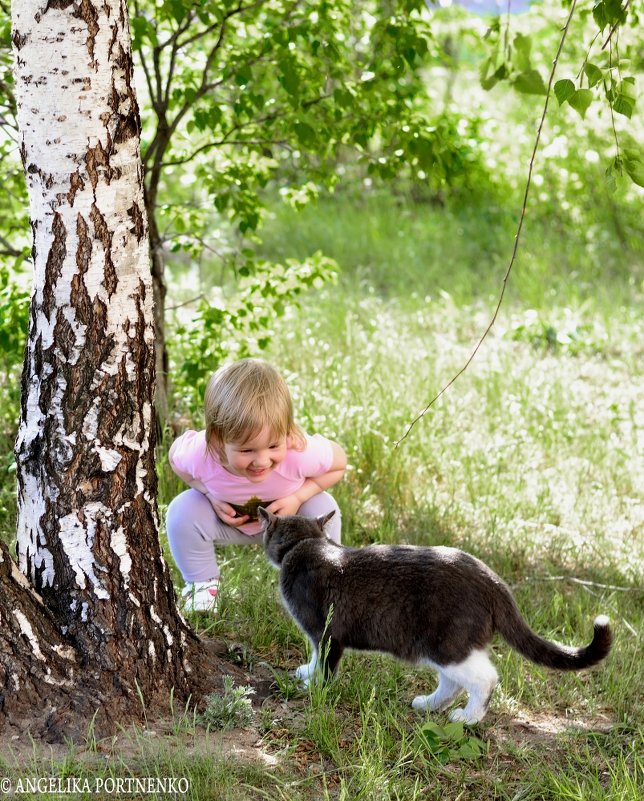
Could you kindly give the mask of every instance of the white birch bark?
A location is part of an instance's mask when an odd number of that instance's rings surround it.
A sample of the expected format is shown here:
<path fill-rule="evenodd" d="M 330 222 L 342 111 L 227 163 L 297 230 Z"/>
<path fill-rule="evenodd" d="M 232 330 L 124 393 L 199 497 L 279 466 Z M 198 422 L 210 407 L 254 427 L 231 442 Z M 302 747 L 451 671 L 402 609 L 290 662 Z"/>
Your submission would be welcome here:
<path fill-rule="evenodd" d="M 177 612 L 172 582 L 159 545 L 154 460 L 154 336 L 153 299 L 140 151 L 140 125 L 134 87 L 126 0 L 15 0 L 12 9 L 12 33 L 22 156 L 27 177 L 33 235 L 34 285 L 22 388 L 22 414 L 16 446 L 18 486 L 18 550 L 20 567 L 58 619 L 61 632 L 79 641 L 87 659 L 96 647 L 109 668 L 123 659 L 118 637 L 139 635 L 128 643 L 134 659 L 142 659 L 148 671 L 163 652 L 166 666 L 172 663 L 166 631 L 176 631 L 176 643 L 185 644 L 187 628 Z M 113 641 L 111 653 L 100 645 Z M 138 642 L 149 633 L 150 643 Z"/>
<path fill-rule="evenodd" d="M 0 727 L 20 721 L 29 732 L 33 727 L 50 741 L 81 737 L 87 722 L 95 719 L 104 732 L 141 712 L 141 692 L 148 708 L 167 702 L 171 689 L 178 700 L 200 696 L 198 677 L 214 672 L 194 670 L 194 660 L 204 661 L 201 646 L 178 612 L 171 578 L 158 541 L 154 452 L 154 331 L 148 242 L 139 141 L 140 127 L 134 89 L 126 0 L 12 0 L 12 35 L 21 148 L 28 186 L 33 237 L 34 284 L 22 385 L 22 411 L 16 450 L 18 489 L 18 551 L 22 580 L 4 545 L 0 549 Z"/>
<path fill-rule="evenodd" d="M 97 422 L 119 398 L 101 391 L 106 377 L 124 373 L 125 381 L 137 382 L 136 366 L 131 356 L 131 339 L 144 339 L 147 347 L 153 348 L 152 302 L 138 132 L 132 129 L 137 113 L 128 67 L 129 36 L 125 3 L 112 0 L 100 4 L 15 0 L 13 18 L 13 36 L 16 58 L 16 90 L 23 159 L 28 179 L 33 238 L 34 283 L 31 324 L 24 387 L 23 413 L 17 442 L 20 470 L 18 538 L 21 568 L 39 588 L 56 584 L 56 568 L 42 522 L 58 506 L 60 478 L 67 477 L 80 448 L 86 460 L 93 452 L 104 476 L 117 470 L 124 451 L 137 451 L 136 477 L 137 491 L 145 494 L 146 455 L 150 447 L 151 404 L 146 402 L 139 415 L 124 420 L 110 442 L 102 442 Z M 108 591 L 94 563 L 93 541 L 98 523 L 115 532 L 114 520 L 120 513 L 100 500 L 84 500 L 81 485 L 77 505 L 59 519 L 60 542 L 73 567 L 79 588 L 91 584 L 97 597 L 107 597 Z M 110 344 L 82 385 L 70 387 L 71 372 L 84 348 L 101 344 L 87 340 L 87 330 L 100 315 L 103 339 Z M 69 419 L 65 407 L 78 391 L 94 398 L 81 419 Z M 128 569 L 122 530 L 113 537 L 120 565 Z M 47 473 L 37 468 L 44 447 L 49 450 L 55 471 Z"/>

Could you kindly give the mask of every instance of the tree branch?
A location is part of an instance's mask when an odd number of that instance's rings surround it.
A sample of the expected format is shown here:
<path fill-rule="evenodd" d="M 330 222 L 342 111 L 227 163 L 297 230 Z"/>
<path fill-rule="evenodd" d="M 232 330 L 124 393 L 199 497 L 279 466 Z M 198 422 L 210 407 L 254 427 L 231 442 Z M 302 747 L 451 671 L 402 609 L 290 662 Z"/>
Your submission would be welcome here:
<path fill-rule="evenodd" d="M 154 137 L 143 159 L 144 167 L 152 158 L 152 163 L 150 183 L 151 196 L 155 196 L 162 166 L 162 160 L 173 133 L 181 120 L 192 106 L 194 102 L 205 94 L 208 89 L 207 80 L 207 75 L 213 60 L 222 43 L 227 19 L 237 12 L 235 8 L 221 21 L 219 36 L 209 55 L 203 70 L 201 85 L 191 102 L 185 102 L 178 110 L 172 122 L 168 124 L 165 114 L 167 110 L 167 102 L 162 117 L 159 113 L 159 123 Z M 161 87 L 160 47 L 154 48 L 154 65 L 157 85 L 159 90 L 159 97 L 164 96 L 169 97 L 173 74 L 173 68 L 178 50 L 173 47 L 173 52 L 169 71 L 164 92 Z M 163 45 L 173 42 L 172 37 Z"/>
<path fill-rule="evenodd" d="M 528 173 L 522 207 L 510 261 L 504 276 L 500 294 L 490 322 L 475 346 L 469 357 L 463 366 L 415 417 L 399 440 L 394 443 L 394 448 L 398 447 L 409 435 L 414 427 L 428 412 L 434 404 L 455 382 L 467 369 L 474 359 L 495 323 L 503 301 L 508 281 L 517 256 L 521 233 L 526 212 L 534 165 L 548 108 L 553 83 L 558 63 L 576 7 L 576 0 L 572 0 L 569 13 L 553 63 L 548 82 L 546 97 L 529 165 Z"/>
<path fill-rule="evenodd" d="M 150 96 L 150 100 L 155 111 L 159 113 L 154 91 L 152 79 L 147 62 L 144 55 L 144 49 L 139 50 L 141 64 Z M 140 11 L 138 2 L 134 1 L 134 11 L 136 16 L 140 16 Z"/>
<path fill-rule="evenodd" d="M 290 149 L 291 145 L 285 140 L 254 139 L 242 140 L 230 140 L 229 138 L 233 133 L 241 131 L 250 126 L 260 126 L 267 122 L 272 122 L 286 116 L 288 109 L 281 109 L 261 118 L 234 125 L 228 131 L 220 140 L 207 143 L 201 146 L 184 158 L 162 163 L 161 167 L 175 166 L 189 163 L 201 153 L 226 144 L 240 145 L 244 144 L 267 145 L 274 145 Z M 331 94 L 327 93 L 307 101 L 303 101 L 301 105 L 303 109 L 309 108 L 330 98 Z"/>
<path fill-rule="evenodd" d="M 197 302 L 206 298 L 203 293 L 191 299 L 175 305 L 166 307 L 166 311 L 174 311 Z"/>
<path fill-rule="evenodd" d="M 205 144 L 196 150 L 188 157 L 161 163 L 162 168 L 182 165 L 190 162 L 201 153 L 225 145 L 234 145 L 238 146 L 245 145 L 254 145 L 258 146 L 267 145 L 272 145 L 281 147 L 287 150 L 292 150 L 291 146 L 287 141 L 254 139 L 249 139 L 229 140 L 223 137 L 223 139 Z"/>
<path fill-rule="evenodd" d="M 19 257 L 23 254 L 23 250 L 15 248 L 4 236 L 0 235 L 0 243 L 3 247 L 3 250 L 0 251 L 0 255 L 4 256 L 15 257 Z"/>

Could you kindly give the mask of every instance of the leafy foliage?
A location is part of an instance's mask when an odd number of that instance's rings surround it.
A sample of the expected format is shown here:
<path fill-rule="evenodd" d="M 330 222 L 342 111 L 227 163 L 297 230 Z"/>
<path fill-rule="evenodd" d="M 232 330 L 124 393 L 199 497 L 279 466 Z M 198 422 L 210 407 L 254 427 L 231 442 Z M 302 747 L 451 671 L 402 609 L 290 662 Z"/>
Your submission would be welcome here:
<path fill-rule="evenodd" d="M 479 759 L 487 754 L 488 744 L 475 736 L 466 734 L 462 722 L 448 723 L 442 726 L 432 722 L 427 722 L 420 728 L 420 734 L 424 745 L 432 756 L 440 762 L 444 764 L 451 761 L 466 759 Z"/>
<path fill-rule="evenodd" d="M 7 267 L 0 264 L 0 359 L 2 359 L 4 371 L 9 371 L 13 366 L 21 361 L 28 321 L 29 295 L 13 279 Z"/>
<path fill-rule="evenodd" d="M 29 296 L 12 278 L 8 268 L 0 264 L 0 517 L 0 531 L 13 533 L 15 514 L 15 464 L 13 454 L 13 446 L 19 411 L 20 397 L 20 372 L 28 322 Z"/>
<path fill-rule="evenodd" d="M 168 211 L 160 225 L 173 248 L 187 250 L 197 258 L 206 244 L 212 224 L 251 238 L 261 225 L 263 210 L 261 191 L 273 179 L 289 193 L 306 186 L 300 201 L 314 198 L 320 187 L 333 188 L 345 170 L 355 168 L 388 180 L 400 174 L 432 178 L 436 185 L 449 184 L 467 174 L 473 152 L 450 119 L 429 109 L 421 68 L 440 51 L 433 39 L 423 1 L 396 0 L 385 7 L 376 1 L 322 0 L 308 4 L 271 0 L 248 5 L 203 1 L 198 4 L 176 0 L 172 4 L 134 3 L 134 47 L 143 69 L 152 113 L 144 115 L 144 157 L 150 198 Z M 224 261 L 245 260 L 240 248 L 228 247 Z M 189 191 L 182 190 L 186 178 Z"/>
<path fill-rule="evenodd" d="M 173 376 L 175 390 L 183 405 L 194 410 L 200 406 L 206 384 L 212 372 L 227 358 L 240 358 L 256 355 L 267 347 L 270 341 L 272 324 L 276 318 L 283 316 L 287 308 L 298 303 L 298 299 L 306 290 L 317 290 L 335 279 L 338 266 L 330 259 L 318 253 L 303 261 L 288 260 L 283 264 L 253 261 L 252 268 L 241 268 L 236 292 L 227 298 L 221 293 L 215 302 L 201 299 L 196 313 L 176 326 L 170 350 L 177 369 Z"/>
<path fill-rule="evenodd" d="M 602 339 L 597 337 L 590 324 L 580 324 L 571 320 L 566 321 L 567 325 L 561 325 L 550 322 L 544 319 L 535 310 L 530 310 L 523 315 L 523 320 L 512 327 L 510 333 L 511 339 L 518 342 L 528 342 L 536 349 L 557 352 L 562 351 L 570 355 L 589 354 L 601 353 L 606 343 Z"/>
<path fill-rule="evenodd" d="M 14 97 L 11 50 L 11 21 L 4 3 L 0 3 L 0 176 L 3 191 L 2 212 L 0 216 L 0 257 L 5 264 L 19 265 L 29 256 L 28 241 L 29 222 L 27 193 L 21 164 L 18 157 L 16 110 Z"/>
<path fill-rule="evenodd" d="M 554 92 L 560 106 L 566 104 L 584 119 L 592 106 L 607 105 L 610 110 L 617 153 L 607 169 L 608 176 L 626 173 L 633 182 L 642 186 L 644 168 L 640 148 L 632 146 L 632 137 L 629 131 L 618 133 L 614 115 L 618 114 L 630 120 L 634 112 L 637 96 L 634 73 L 642 61 L 638 35 L 639 15 L 636 7 L 627 0 L 600 0 L 590 7 L 584 4 L 578 12 L 580 20 L 575 44 L 564 53 L 564 61 L 568 76 L 557 80 L 554 85 Z M 519 92 L 526 94 L 547 95 L 547 90 L 543 75 L 550 66 L 547 62 L 535 68 L 530 57 L 535 42 L 543 44 L 547 34 L 548 23 L 556 17 L 555 6 L 545 3 L 529 15 L 543 20 L 536 33 L 512 29 L 518 25 L 510 16 L 504 22 L 499 16 L 492 22 L 486 36 L 490 53 L 480 67 L 481 86 L 488 91 L 502 81 L 508 81 Z M 577 74 L 570 75 L 576 68 Z"/>

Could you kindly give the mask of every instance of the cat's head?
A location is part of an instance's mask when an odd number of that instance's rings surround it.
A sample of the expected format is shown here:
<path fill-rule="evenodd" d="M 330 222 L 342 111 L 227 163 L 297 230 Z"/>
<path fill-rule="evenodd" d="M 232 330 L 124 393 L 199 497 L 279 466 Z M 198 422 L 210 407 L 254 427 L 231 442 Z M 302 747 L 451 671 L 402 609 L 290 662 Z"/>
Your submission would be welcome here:
<path fill-rule="evenodd" d="M 258 507 L 258 519 L 263 522 L 263 540 L 266 553 L 269 560 L 275 567 L 279 568 L 286 553 L 301 540 L 325 537 L 324 527 L 334 514 L 334 510 L 325 515 L 315 518 L 300 516 L 292 516 L 280 517 L 271 513 L 262 507 Z"/>

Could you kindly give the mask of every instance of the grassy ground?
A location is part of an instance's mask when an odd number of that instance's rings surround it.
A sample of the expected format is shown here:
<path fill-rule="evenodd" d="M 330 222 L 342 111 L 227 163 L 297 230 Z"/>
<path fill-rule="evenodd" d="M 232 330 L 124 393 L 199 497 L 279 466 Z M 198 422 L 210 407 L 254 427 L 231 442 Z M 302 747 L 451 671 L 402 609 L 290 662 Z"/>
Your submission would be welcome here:
<path fill-rule="evenodd" d="M 337 439 L 347 450 L 351 468 L 335 492 L 343 511 L 345 542 L 357 545 L 378 541 L 457 545 L 483 558 L 511 584 L 527 619 L 543 635 L 573 644 L 589 641 L 594 615 L 608 613 L 615 629 L 615 648 L 603 667 L 578 675 L 556 675 L 525 662 L 500 642 L 493 648 L 501 680 L 484 723 L 440 741 L 425 728 L 429 722 L 446 723 L 446 716 L 419 715 L 410 708 L 411 697 L 434 687 L 434 675 L 381 656 L 349 654 L 331 685 L 303 692 L 289 676 L 307 657 L 303 639 L 278 602 L 275 573 L 258 550 L 233 548 L 224 551 L 219 614 L 191 620 L 204 635 L 221 639 L 223 657 L 245 667 L 256 690 L 250 722 L 229 732 L 206 731 L 193 708 L 177 709 L 168 701 L 168 717 L 97 743 L 88 728 L 87 744 L 54 751 L 15 742 L 1 758 L 0 772 L 16 782 L 28 776 L 89 779 L 93 792 L 73 797 L 100 798 L 95 782 L 135 777 L 185 778 L 192 799 L 406 799 L 638 801 L 644 792 L 641 635 L 643 606 L 642 332 L 639 285 L 634 275 L 642 253 L 611 254 L 604 267 L 615 279 L 592 295 L 594 263 L 583 257 L 583 245 L 566 257 L 586 267 L 575 283 L 552 267 L 552 292 L 536 297 L 534 274 L 545 275 L 563 246 L 560 238 L 535 234 L 515 273 L 512 293 L 483 349 L 470 368 L 396 448 L 413 417 L 464 362 L 489 319 L 508 226 L 466 225 L 472 210 L 411 208 L 397 221 L 405 233 L 387 259 L 405 267 L 386 272 L 381 250 L 394 234 L 385 200 L 336 199 L 297 219 L 278 211 L 270 232 L 276 244 L 288 229 L 294 241 L 326 248 L 330 236 L 344 272 L 339 283 L 306 298 L 302 308 L 275 322 L 273 345 L 267 355 L 287 375 L 302 426 Z M 160 453 L 161 511 L 182 486 Z M 495 270 L 476 269 L 475 254 L 487 250 Z M 438 272 L 420 248 L 442 253 Z M 484 744 L 478 756 L 463 756 L 475 738 Z"/>
<path fill-rule="evenodd" d="M 97 743 L 89 725 L 86 744 L 57 750 L 11 742 L 0 758 L 0 773 L 16 782 L 28 776 L 114 780 L 130 777 L 186 778 L 191 799 L 388 800 L 637 801 L 644 796 L 644 737 L 642 652 L 644 536 L 642 254 L 638 216 L 591 187 L 598 222 L 586 226 L 548 207 L 529 218 L 524 242 L 499 319 L 471 367 L 397 446 L 417 412 L 461 368 L 488 322 L 510 254 L 516 223 L 516 202 L 462 197 L 444 207 L 366 193 L 326 200 L 299 215 L 276 206 L 266 230 L 264 257 L 304 256 L 319 249 L 336 258 L 343 270 L 338 285 L 312 294 L 275 324 L 269 358 L 286 374 L 302 426 L 340 441 L 349 454 L 350 470 L 334 491 L 342 508 L 346 543 L 397 542 L 456 545 L 484 559 L 511 584 L 526 618 L 540 634 L 575 645 L 589 641 L 594 615 L 609 614 L 615 631 L 615 648 L 603 666 L 579 675 L 556 675 L 525 662 L 500 642 L 493 647 L 501 681 L 483 724 L 440 741 L 426 724 L 447 722 L 445 716 L 419 715 L 409 708 L 412 697 L 435 686 L 433 674 L 378 655 L 349 654 L 331 685 L 303 692 L 289 676 L 307 657 L 303 639 L 278 602 L 276 576 L 259 550 L 230 548 L 221 554 L 222 580 L 218 615 L 191 618 L 203 635 L 220 639 L 223 657 L 245 667 L 256 690 L 250 722 L 244 729 L 207 732 L 192 707 L 177 709 L 168 698 L 168 716 Z M 182 487 L 159 453 L 161 511 Z M 242 720 L 247 709 L 243 695 L 232 706 L 231 721 Z M 475 739 L 484 743 L 479 756 L 464 755 Z M 101 798 L 94 788 L 74 798 Z"/>
<path fill-rule="evenodd" d="M 412 696 L 433 687 L 434 676 L 383 656 L 349 655 L 331 686 L 303 693 L 288 676 L 306 657 L 303 638 L 278 604 L 275 575 L 259 551 L 234 547 L 225 551 L 219 615 L 193 620 L 203 633 L 228 642 L 229 658 L 242 663 L 258 678 L 272 677 L 273 689 L 256 697 L 253 728 L 264 762 L 256 760 L 249 775 L 239 762 L 216 759 L 207 766 L 217 794 L 195 792 L 194 798 L 395 799 L 640 799 L 644 790 L 641 636 L 642 627 L 643 505 L 641 342 L 640 296 L 631 271 L 591 296 L 593 266 L 566 292 L 566 276 L 552 269 L 557 292 L 526 307 L 536 285 L 531 268 L 545 274 L 562 241 L 545 236 L 517 267 L 513 295 L 474 364 L 396 448 L 412 418 L 463 363 L 489 319 L 493 281 L 473 271 L 471 280 L 458 269 L 462 249 L 475 253 L 474 226 L 462 242 L 444 231 L 436 246 L 451 255 L 440 273 L 428 279 L 424 262 L 407 258 L 410 240 L 403 236 L 405 272 L 383 285 L 387 273 L 369 269 L 390 222 L 380 199 L 361 209 L 370 222 L 360 233 L 362 266 L 354 260 L 350 233 L 358 228 L 356 205 L 322 205 L 305 220 L 276 217 L 276 242 L 287 229 L 319 248 L 331 233 L 344 274 L 339 286 L 319 292 L 278 323 L 269 357 L 286 373 L 303 427 L 336 438 L 349 452 L 350 470 L 335 492 L 343 511 L 345 542 L 358 545 L 376 541 L 459 545 L 484 559 L 509 581 L 528 620 L 543 635 L 576 645 L 589 640 L 593 616 L 607 612 L 615 629 L 615 649 L 603 667 L 578 675 L 556 675 L 525 662 L 501 643 L 494 646 L 501 680 L 485 722 L 463 736 L 481 738 L 485 750 L 478 758 L 460 758 L 456 742 L 427 741 L 422 732 L 427 721 L 447 722 L 445 716 L 419 716 L 408 707 Z M 182 487 L 162 466 L 162 499 L 165 503 Z M 642 255 L 632 251 L 605 264 L 617 276 L 625 259 L 635 264 Z M 185 760 L 184 770 L 199 775 L 204 763 Z M 442 212 L 433 210 L 425 222 L 436 225 Z M 582 247 L 571 257 L 584 264 Z M 485 230 L 486 241 L 500 233 Z"/>

